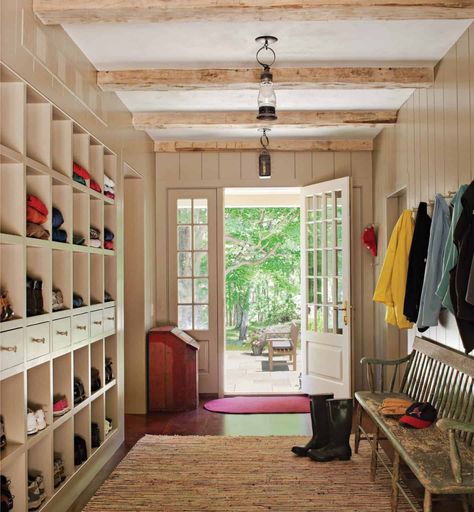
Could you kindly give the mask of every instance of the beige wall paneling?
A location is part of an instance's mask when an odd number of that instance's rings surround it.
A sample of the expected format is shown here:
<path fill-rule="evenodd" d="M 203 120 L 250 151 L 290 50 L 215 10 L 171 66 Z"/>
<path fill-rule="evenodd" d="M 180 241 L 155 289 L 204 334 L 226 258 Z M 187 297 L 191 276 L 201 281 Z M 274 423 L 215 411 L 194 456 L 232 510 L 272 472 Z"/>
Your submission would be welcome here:
<path fill-rule="evenodd" d="M 472 139 L 474 124 L 474 26 L 472 25 L 438 65 L 433 90 L 417 90 L 400 110 L 397 125 L 393 128 L 385 128 L 375 141 L 374 152 L 374 194 L 376 198 L 374 213 L 379 233 L 379 252 L 375 269 L 378 276 L 390 233 L 385 227 L 389 224 L 384 206 L 386 199 L 404 187 L 407 191 L 407 208 L 416 207 L 418 202 L 432 200 L 436 192 L 444 194 L 457 190 L 461 184 L 470 182 L 474 177 L 474 146 Z M 424 335 L 461 350 L 462 345 L 454 317 L 445 311 L 441 315 L 439 325 L 426 331 Z M 384 321 L 385 308 L 376 306 L 375 329 L 381 344 L 377 351 L 388 353 L 393 351 Z M 416 331 L 412 330 L 408 334 L 409 346 Z"/>
<path fill-rule="evenodd" d="M 157 184 L 156 189 L 157 256 L 157 321 L 162 324 L 169 323 L 171 316 L 168 306 L 167 271 L 169 250 L 162 250 L 168 239 L 167 212 L 167 191 L 171 189 L 192 189 L 213 188 L 217 190 L 218 210 L 222 213 L 223 205 L 219 206 L 219 196 L 226 187 L 299 187 L 315 182 L 320 182 L 340 176 L 351 176 L 354 189 L 352 213 L 353 219 L 353 275 L 359 276 L 353 286 L 354 352 L 355 388 L 361 388 L 364 380 L 356 357 L 374 353 L 373 321 L 373 305 L 371 299 L 373 288 L 373 264 L 370 254 L 361 246 L 360 237 L 362 228 L 373 221 L 372 214 L 372 152 L 335 153 L 307 152 L 280 152 L 272 154 L 272 179 L 268 181 L 258 180 L 258 152 L 227 152 L 223 153 L 197 153 L 189 158 L 186 154 L 156 153 Z M 224 318 L 224 287 L 223 282 L 218 285 L 218 298 L 219 318 Z M 223 252 L 219 257 L 214 272 L 223 273 Z M 222 249 L 223 226 L 218 226 L 218 247 Z M 219 328 L 220 337 L 219 350 L 223 347 L 223 324 Z M 210 392 L 217 393 L 222 390 L 222 378 L 220 390 L 217 384 Z M 217 357 L 222 365 L 223 352 L 209 356 Z"/>

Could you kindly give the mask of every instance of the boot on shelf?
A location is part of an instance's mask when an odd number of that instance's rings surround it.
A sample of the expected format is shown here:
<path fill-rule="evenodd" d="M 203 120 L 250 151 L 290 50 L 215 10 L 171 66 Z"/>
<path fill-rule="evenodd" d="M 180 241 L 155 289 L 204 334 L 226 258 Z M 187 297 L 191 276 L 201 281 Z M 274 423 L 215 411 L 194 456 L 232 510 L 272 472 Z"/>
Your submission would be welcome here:
<path fill-rule="evenodd" d="M 326 400 L 333 399 L 335 395 L 331 394 L 310 395 L 310 411 L 312 427 L 312 437 L 308 443 L 304 446 L 293 446 L 291 451 L 298 456 L 306 456 L 309 450 L 321 448 L 329 442 L 329 425 L 327 411 Z"/>
<path fill-rule="evenodd" d="M 327 412 L 329 423 L 330 440 L 326 445 L 318 449 L 312 449 L 308 451 L 308 456 L 313 460 L 319 462 L 324 462 L 331 461 L 335 459 L 342 460 L 350 460 L 352 454 L 349 441 L 352 428 L 353 404 L 353 399 L 333 399 L 327 401 Z"/>

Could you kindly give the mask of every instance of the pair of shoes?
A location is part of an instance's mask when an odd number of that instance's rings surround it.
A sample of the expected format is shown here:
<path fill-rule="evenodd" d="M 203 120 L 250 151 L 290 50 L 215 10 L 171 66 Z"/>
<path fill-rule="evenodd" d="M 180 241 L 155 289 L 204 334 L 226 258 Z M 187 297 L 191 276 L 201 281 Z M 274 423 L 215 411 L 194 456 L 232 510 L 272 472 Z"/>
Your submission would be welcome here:
<path fill-rule="evenodd" d="M 43 284 L 41 280 L 36 280 L 28 276 L 27 277 L 27 316 L 34 316 L 39 315 L 44 313 L 44 306 L 43 301 L 42 288 Z"/>
<path fill-rule="evenodd" d="M 100 432 L 100 428 L 98 424 L 92 421 L 91 426 L 91 446 L 92 448 L 96 448 L 100 446 L 101 444 Z"/>
<path fill-rule="evenodd" d="M 2 449 L 6 447 L 7 441 L 5 431 L 4 420 L 2 415 L 0 415 L 0 449 Z"/>
<path fill-rule="evenodd" d="M 88 457 L 87 452 L 87 447 L 84 438 L 79 435 L 75 434 L 74 437 L 74 462 L 76 466 L 81 464 L 86 461 Z"/>
<path fill-rule="evenodd" d="M 86 395 L 84 386 L 80 378 L 76 377 L 74 377 L 74 405 L 76 405 L 80 403 L 86 399 Z"/>
<path fill-rule="evenodd" d="M 105 361 L 105 382 L 106 384 L 110 383 L 113 379 L 114 378 L 113 374 L 112 365 L 113 363 L 111 358 L 106 356 Z"/>
<path fill-rule="evenodd" d="M 322 394 L 320 395 L 312 395 L 310 405 L 313 435 L 310 441 L 304 447 L 296 446 L 292 447 L 292 452 L 299 456 L 307 456 L 318 462 L 328 462 L 336 459 L 341 460 L 350 460 L 352 453 L 349 441 L 352 427 L 353 405 L 352 399 L 334 399 L 332 394 Z"/>
<path fill-rule="evenodd" d="M 54 488 L 57 488 L 66 478 L 65 470 L 63 460 L 60 454 L 55 453 L 54 456 Z"/>
<path fill-rule="evenodd" d="M 0 500 L 1 512 L 7 512 L 13 509 L 14 501 L 14 497 L 10 490 L 10 481 L 5 475 L 0 475 L 1 489 L 1 496 Z"/>
<path fill-rule="evenodd" d="M 104 437 L 106 436 L 110 433 L 113 428 L 112 419 L 110 418 L 105 418 L 104 425 Z"/>
<path fill-rule="evenodd" d="M 102 386 L 101 381 L 99 370 L 94 367 L 91 367 L 91 392 L 95 392 L 99 390 Z"/>
<path fill-rule="evenodd" d="M 47 427 L 45 416 L 43 409 L 39 408 L 35 411 L 29 408 L 28 407 L 27 414 L 27 434 L 30 435 L 35 434 L 39 431 L 43 430 Z"/>
<path fill-rule="evenodd" d="M 44 481 L 42 473 L 39 471 L 32 470 L 28 472 L 28 510 L 34 510 L 38 509 L 46 498 L 45 491 Z"/>
<path fill-rule="evenodd" d="M 53 402 L 53 416 L 61 416 L 68 412 L 70 410 L 66 396 L 57 394 L 59 395 L 55 395 Z"/>
<path fill-rule="evenodd" d="M 2 289 L 0 292 L 0 322 L 7 321 L 13 319 L 15 315 L 8 297 L 8 292 Z"/>

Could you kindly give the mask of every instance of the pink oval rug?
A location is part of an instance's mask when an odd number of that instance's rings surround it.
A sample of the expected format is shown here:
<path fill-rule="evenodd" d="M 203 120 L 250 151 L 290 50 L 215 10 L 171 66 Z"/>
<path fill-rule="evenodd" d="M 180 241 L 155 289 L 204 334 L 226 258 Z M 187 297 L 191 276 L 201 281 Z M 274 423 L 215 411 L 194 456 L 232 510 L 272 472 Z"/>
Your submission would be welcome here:
<path fill-rule="evenodd" d="M 204 408 L 209 411 L 214 412 L 234 414 L 256 414 L 301 413 L 310 413 L 309 399 L 307 396 L 297 395 L 295 396 L 242 396 L 225 398 L 212 400 L 204 404 Z"/>

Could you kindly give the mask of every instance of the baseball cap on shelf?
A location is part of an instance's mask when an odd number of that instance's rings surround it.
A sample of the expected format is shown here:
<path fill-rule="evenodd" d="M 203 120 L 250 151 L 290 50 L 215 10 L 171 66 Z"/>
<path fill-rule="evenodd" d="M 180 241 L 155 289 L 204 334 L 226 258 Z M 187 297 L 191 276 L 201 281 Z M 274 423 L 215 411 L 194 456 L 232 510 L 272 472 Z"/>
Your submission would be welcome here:
<path fill-rule="evenodd" d="M 437 410 L 428 402 L 416 402 L 409 407 L 408 407 L 404 415 L 400 419 L 400 423 L 407 426 L 419 429 L 427 428 L 437 419 Z"/>

